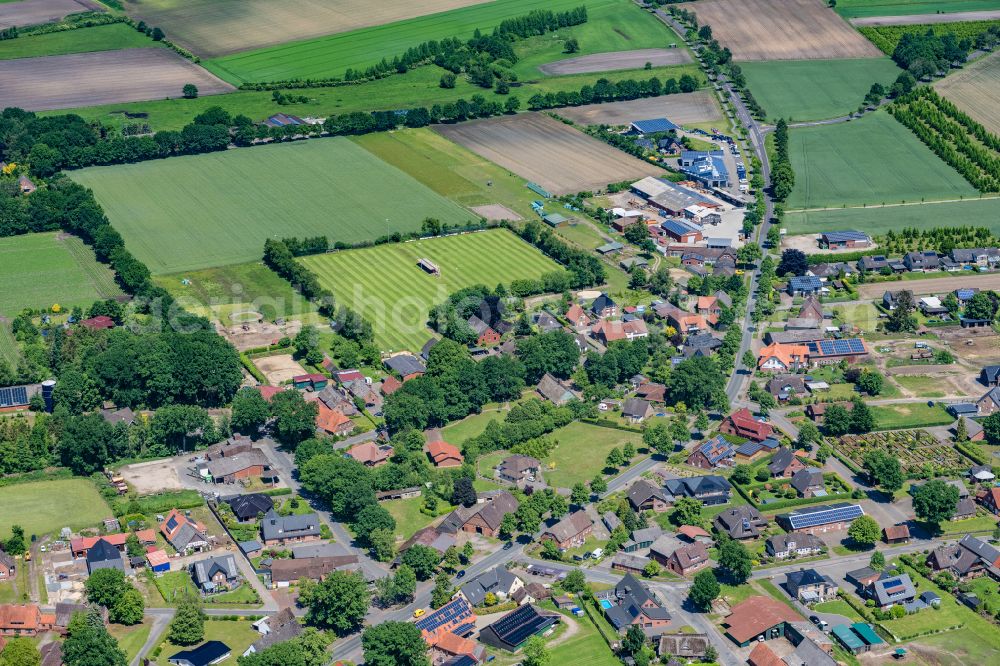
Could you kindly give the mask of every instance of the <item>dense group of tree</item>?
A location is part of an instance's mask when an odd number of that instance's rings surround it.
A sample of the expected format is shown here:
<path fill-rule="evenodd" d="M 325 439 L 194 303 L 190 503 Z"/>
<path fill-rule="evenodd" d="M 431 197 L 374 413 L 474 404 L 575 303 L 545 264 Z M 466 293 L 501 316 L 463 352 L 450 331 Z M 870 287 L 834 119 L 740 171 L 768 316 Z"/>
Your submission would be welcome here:
<path fill-rule="evenodd" d="M 776 201 L 784 202 L 793 190 L 795 182 L 795 176 L 789 156 L 789 138 L 787 121 L 779 119 L 776 125 L 774 133 L 774 156 L 771 168 L 771 177 L 772 193 Z"/>
<path fill-rule="evenodd" d="M 929 26 L 925 32 L 906 31 L 900 38 L 892 53 L 892 58 L 899 67 L 910 72 L 917 79 L 948 71 L 953 63 L 963 63 L 974 48 L 989 48 L 1000 40 L 1000 26 L 986 24 L 973 36 L 958 36 L 949 29 L 937 29 Z"/>
<path fill-rule="evenodd" d="M 959 226 L 955 227 L 935 227 L 923 229 L 912 227 L 904 227 L 898 230 L 889 229 L 886 234 L 875 238 L 882 253 L 901 254 L 911 251 L 929 249 L 946 254 L 957 248 L 983 248 L 1000 246 L 1000 238 L 996 237 L 988 227 Z"/>
<path fill-rule="evenodd" d="M 525 366 L 518 359 L 505 355 L 489 357 L 480 362 L 474 361 L 464 345 L 445 339 L 433 347 L 429 354 L 426 374 L 408 381 L 386 399 L 384 407 L 385 422 L 392 432 L 440 426 L 479 411 L 487 402 L 503 402 L 518 398 L 525 385 Z"/>
<path fill-rule="evenodd" d="M 680 79 L 668 78 L 665 82 L 654 76 L 648 79 L 625 79 L 615 82 L 605 78 L 598 79 L 593 85 L 584 85 L 577 91 L 561 91 L 554 93 L 536 94 L 528 99 L 528 109 L 538 110 L 586 104 L 628 100 L 696 91 L 699 86 L 698 79 L 691 74 L 683 74 Z"/>
<path fill-rule="evenodd" d="M 603 263 L 591 253 L 572 246 L 562 240 L 553 232 L 536 221 L 532 221 L 520 227 L 506 226 L 522 238 L 565 267 L 572 275 L 570 287 L 574 289 L 586 288 L 604 283 L 606 275 Z"/>
<path fill-rule="evenodd" d="M 918 138 L 963 176 L 967 181 L 982 192 L 1000 192 L 1000 139 L 949 101 L 943 98 L 930 86 L 922 86 L 899 99 L 889 108 L 894 117 L 916 134 Z"/>

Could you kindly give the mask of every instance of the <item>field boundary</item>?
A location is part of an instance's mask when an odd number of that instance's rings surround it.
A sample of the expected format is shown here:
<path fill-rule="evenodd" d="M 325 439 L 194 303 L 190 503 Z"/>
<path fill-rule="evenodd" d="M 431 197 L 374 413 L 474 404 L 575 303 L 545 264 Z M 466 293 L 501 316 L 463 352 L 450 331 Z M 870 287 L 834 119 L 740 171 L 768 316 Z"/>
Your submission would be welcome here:
<path fill-rule="evenodd" d="M 114 280 L 114 272 L 106 266 L 97 262 L 93 249 L 84 244 L 82 240 L 75 236 L 66 234 L 57 236 L 57 240 L 64 245 L 90 280 L 96 291 L 104 298 L 116 298 L 125 295 Z"/>

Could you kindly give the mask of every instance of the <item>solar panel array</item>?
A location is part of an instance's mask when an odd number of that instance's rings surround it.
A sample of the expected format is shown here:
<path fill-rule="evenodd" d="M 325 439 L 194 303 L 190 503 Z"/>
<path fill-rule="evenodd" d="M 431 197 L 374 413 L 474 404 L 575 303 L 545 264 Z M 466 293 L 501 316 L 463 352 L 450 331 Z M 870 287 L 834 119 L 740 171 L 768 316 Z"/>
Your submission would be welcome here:
<path fill-rule="evenodd" d="M 860 505 L 843 505 L 823 508 L 806 513 L 795 513 L 789 514 L 789 521 L 793 529 L 798 529 L 838 522 L 850 521 L 865 514 Z"/>
<path fill-rule="evenodd" d="M 863 232 L 852 230 L 846 230 L 844 231 L 838 231 L 828 232 L 822 235 L 830 242 L 842 242 L 854 240 L 867 240 L 868 236 Z"/>
<path fill-rule="evenodd" d="M 648 133 L 653 133 L 670 131 L 678 129 L 678 126 L 666 119 L 650 119 L 646 120 L 635 121 L 633 124 L 639 132 Z"/>
<path fill-rule="evenodd" d="M 422 631 L 433 632 L 439 628 L 448 624 L 457 623 L 464 619 L 472 618 L 472 609 L 468 602 L 463 599 L 457 599 L 450 602 L 437 611 L 426 616 L 415 623 L 415 626 Z"/>
<path fill-rule="evenodd" d="M 515 610 L 491 625 L 497 636 L 510 645 L 519 645 L 529 637 L 554 623 L 554 619 L 540 615 L 531 605 L 525 605 Z"/>
<path fill-rule="evenodd" d="M 851 338 L 849 339 L 827 339 L 811 342 L 807 345 L 812 353 L 818 352 L 825 356 L 836 355 L 859 354 L 865 353 L 865 349 L 863 341 L 857 338 Z"/>
<path fill-rule="evenodd" d="M 28 404 L 27 387 L 23 386 L 16 386 L 12 387 L 0 388 L 0 408 L 19 406 L 23 406 Z"/>

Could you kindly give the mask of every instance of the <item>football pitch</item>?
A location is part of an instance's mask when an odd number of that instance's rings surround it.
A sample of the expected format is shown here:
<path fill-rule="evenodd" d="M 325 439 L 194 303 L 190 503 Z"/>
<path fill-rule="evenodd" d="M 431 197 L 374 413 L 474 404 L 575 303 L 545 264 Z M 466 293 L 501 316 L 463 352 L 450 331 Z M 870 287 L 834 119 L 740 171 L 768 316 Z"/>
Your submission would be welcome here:
<path fill-rule="evenodd" d="M 407 232 L 419 229 L 423 218 L 432 217 L 453 225 L 472 221 L 475 216 L 344 138 L 326 138 L 124 165 L 91 168 L 71 173 L 72 178 L 91 189 L 131 251 L 157 275 L 260 260 L 267 238 L 326 235 L 332 244 L 337 241 L 352 243 L 373 239 L 391 232 Z"/>
<path fill-rule="evenodd" d="M 745 62 L 740 65 L 752 93 L 772 121 L 782 118 L 793 122 L 825 119 L 845 115 L 857 109 L 872 84 L 878 82 L 888 87 L 901 72 L 888 57 L 831 60 L 808 60 Z"/>
<path fill-rule="evenodd" d="M 978 197 L 978 192 L 954 170 L 942 161 L 906 128 L 882 110 L 867 115 L 852 122 L 790 130 L 790 155 L 796 178 L 795 188 L 787 202 L 788 209 L 893 204 L 926 200 L 943 200 Z"/>
<path fill-rule="evenodd" d="M 433 333 L 426 325 L 430 307 L 446 300 L 450 294 L 465 287 L 481 284 L 491 287 L 518 279 L 536 279 L 548 272 L 559 270 L 559 265 L 505 229 L 485 231 L 304 257 L 300 261 L 317 275 L 324 286 L 332 290 L 338 302 L 349 306 L 370 320 L 374 326 L 376 342 L 383 350 L 417 352 Z M 430 259 L 440 270 L 440 276 L 429 275 L 416 265 L 421 258 Z"/>
<path fill-rule="evenodd" d="M 96 300 L 116 297 L 122 294 L 114 281 L 113 273 L 105 266 L 97 262 L 92 251 L 77 238 L 51 232 L 0 238 L 0 279 L 5 287 L 0 292 L 0 315 L 13 317 L 25 308 L 47 309 L 58 303 L 64 310 L 76 306 L 86 307 Z"/>

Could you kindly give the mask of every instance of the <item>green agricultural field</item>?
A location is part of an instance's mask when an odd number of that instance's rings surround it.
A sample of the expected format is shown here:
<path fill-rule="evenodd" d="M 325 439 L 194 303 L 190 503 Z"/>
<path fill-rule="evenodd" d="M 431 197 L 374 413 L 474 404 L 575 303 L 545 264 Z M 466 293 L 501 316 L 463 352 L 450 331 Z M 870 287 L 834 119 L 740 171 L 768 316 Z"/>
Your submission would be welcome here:
<path fill-rule="evenodd" d="M 602 32 L 601 26 L 608 17 L 642 12 L 627 0 L 499 0 L 393 23 L 216 58 L 203 63 L 211 72 L 236 85 L 248 81 L 269 81 L 299 78 L 324 78 L 342 75 L 348 69 L 363 69 L 385 58 L 391 60 L 393 56 L 425 41 L 456 37 L 467 40 L 477 28 L 485 32 L 493 29 L 503 20 L 523 15 L 535 10 L 565 11 L 583 5 L 588 6 L 588 22 L 599 26 L 581 34 L 581 50 L 587 48 L 584 37 L 593 37 L 595 44 L 609 44 L 609 38 L 595 34 Z M 612 37 L 610 43 L 634 40 L 637 45 L 624 46 L 628 49 L 647 47 L 644 38 L 651 32 L 648 28 L 623 41 Z M 662 40 L 652 46 L 663 46 L 668 30 L 660 23 Z M 650 25 L 657 23 L 651 16 L 647 18 Z M 626 25 L 631 26 L 634 19 L 626 19 Z M 605 31 L 610 32 L 614 28 L 608 24 Z M 604 50 L 623 50 L 619 48 L 608 48 Z"/>
<path fill-rule="evenodd" d="M 947 13 L 960 12 L 993 10 L 1000 9 L 1000 0 L 838 0 L 835 10 L 842 16 L 849 18 Z"/>
<path fill-rule="evenodd" d="M 242 312 L 260 312 L 269 322 L 278 317 L 289 319 L 311 319 L 316 307 L 294 291 L 288 282 L 259 262 L 254 262 L 168 275 L 157 276 L 154 281 L 169 292 L 187 310 L 227 325 L 240 323 L 230 316 Z"/>
<path fill-rule="evenodd" d="M 1000 234 L 1000 198 L 986 199 L 970 199 L 959 202 L 931 203 L 916 205 L 857 208 L 843 208 L 823 210 L 792 212 L 785 215 L 783 225 L 790 234 L 820 233 L 830 229 L 853 228 L 863 229 L 872 234 L 884 234 L 890 229 L 897 230 L 905 226 L 916 227 L 957 226 L 988 226 L 995 234 Z"/>
<path fill-rule="evenodd" d="M 168 129 L 179 130 L 208 108 L 218 105 L 234 115 L 243 114 L 260 121 L 277 112 L 306 116 L 326 117 L 331 114 L 417 107 L 452 102 L 479 94 L 488 100 L 504 103 L 508 97 L 473 85 L 460 76 L 454 89 L 443 89 L 438 85 L 444 70 L 434 65 L 414 69 L 404 76 L 393 76 L 362 84 L 329 88 L 310 88 L 295 91 L 308 97 L 309 102 L 283 107 L 274 102 L 270 91 L 238 91 L 222 95 L 203 96 L 192 100 L 178 98 L 129 103 L 120 103 L 40 113 L 46 115 L 71 113 L 112 126 L 120 126 L 129 121 L 122 112 L 147 114 L 145 119 L 155 130 Z M 702 86 L 706 79 L 695 64 L 664 67 L 543 78 L 536 81 L 524 81 L 510 93 L 520 99 L 522 108 L 526 108 L 528 99 L 537 93 L 578 91 L 584 85 L 593 85 L 600 77 L 615 82 L 625 79 L 647 79 L 655 75 L 662 81 L 688 74 L 697 78 Z"/>
<path fill-rule="evenodd" d="M 358 311 L 374 324 L 376 342 L 384 349 L 418 351 L 432 334 L 426 325 L 429 309 L 459 289 L 477 284 L 494 285 L 516 279 L 536 279 L 548 272 L 559 270 L 559 266 L 536 249 L 504 229 L 445 237 L 305 257 L 300 260 L 318 275 L 321 283 L 333 291 L 338 301 Z M 416 265 L 420 258 L 427 258 L 441 269 L 440 277 L 428 275 Z"/>
<path fill-rule="evenodd" d="M 52 232 L 0 238 L 0 280 L 5 286 L 0 293 L 0 315 L 13 316 L 24 308 L 48 308 L 55 304 L 67 308 L 90 305 L 95 300 L 120 296 L 123 292 L 115 285 L 112 271 L 97 262 L 92 251 L 76 237 L 62 235 Z"/>
<path fill-rule="evenodd" d="M 7 362 L 11 368 L 16 368 L 20 358 L 20 352 L 9 324 L 5 323 L 0 323 L 0 362 Z"/>
<path fill-rule="evenodd" d="M 908 130 L 881 109 L 851 122 L 791 130 L 790 135 L 790 155 L 796 178 L 795 188 L 787 203 L 788 208 L 821 208 L 851 205 L 894 203 L 978 196 L 978 192 L 955 171 L 943 162 Z"/>
<path fill-rule="evenodd" d="M 560 443 L 554 451 L 544 462 L 544 476 L 550 486 L 570 488 L 577 482 L 588 482 L 598 473 L 604 470 L 606 457 L 613 447 L 623 447 L 628 441 L 638 448 L 642 446 L 642 434 L 576 422 L 574 422 L 553 432 L 548 436 Z"/>
<path fill-rule="evenodd" d="M 156 42 L 126 24 L 118 23 L 38 35 L 22 36 L 16 39 L 0 41 L 0 60 L 79 53 L 148 47 L 164 47 L 160 42 Z"/>
<path fill-rule="evenodd" d="M 427 128 L 374 133 L 352 138 L 361 146 L 382 160 L 405 172 L 435 192 L 466 207 L 497 203 L 504 205 L 527 219 L 535 216 L 530 203 L 538 196 L 527 189 L 525 180 Z"/>
<path fill-rule="evenodd" d="M 817 120 L 841 116 L 856 110 L 874 82 L 889 86 L 901 72 L 888 57 L 833 60 L 762 61 L 739 63 L 754 96 L 772 121 L 783 118 L 793 121 Z"/>
<path fill-rule="evenodd" d="M 0 515 L 0 540 L 10 537 L 12 525 L 19 524 L 24 528 L 26 536 L 36 535 L 41 536 L 68 526 L 74 529 L 81 529 L 95 526 L 104 519 L 112 515 L 109 507 L 100 495 L 92 482 L 87 479 L 73 478 L 17 484 L 0 487 L 0 506 L 4 507 Z"/>
<path fill-rule="evenodd" d="M 392 232 L 417 231 L 423 218 L 433 217 L 450 224 L 461 224 L 473 219 L 472 215 L 421 185 L 411 177 L 382 162 L 347 139 L 335 138 L 256 147 L 119 166 L 90 168 L 72 173 L 72 178 L 91 189 L 131 251 L 157 275 L 259 260 L 266 238 L 326 234 L 330 241 L 359 242 Z"/>

